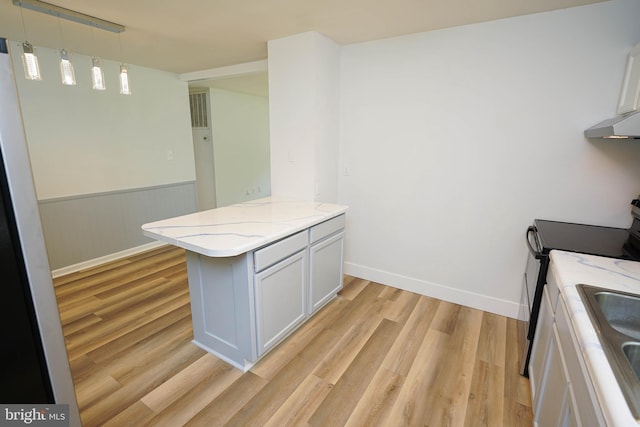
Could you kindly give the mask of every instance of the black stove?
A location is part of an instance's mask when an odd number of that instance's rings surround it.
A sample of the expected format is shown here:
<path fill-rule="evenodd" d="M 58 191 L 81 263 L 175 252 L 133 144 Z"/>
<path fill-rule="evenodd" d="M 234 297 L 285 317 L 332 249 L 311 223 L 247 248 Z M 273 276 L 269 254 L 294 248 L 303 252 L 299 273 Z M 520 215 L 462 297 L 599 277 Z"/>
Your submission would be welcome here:
<path fill-rule="evenodd" d="M 534 225 L 539 243 L 538 251 L 545 255 L 554 249 L 575 252 L 621 259 L 640 260 L 640 254 L 627 244 L 630 236 L 628 229 L 580 224 L 543 220 L 535 220 Z"/>
<path fill-rule="evenodd" d="M 543 288 L 546 283 L 546 277 L 550 261 L 549 254 L 551 250 L 560 250 L 621 259 L 640 261 L 640 238 L 636 240 L 634 234 L 640 235 L 640 219 L 636 219 L 638 233 L 633 233 L 634 226 L 630 229 L 580 224 L 536 219 L 527 231 L 527 243 L 530 253 L 528 257 L 521 303 L 521 310 L 520 319 L 525 321 L 525 336 L 521 369 L 523 375 L 528 376 L 528 367 L 532 344 L 535 334 L 537 319 L 541 304 Z"/>

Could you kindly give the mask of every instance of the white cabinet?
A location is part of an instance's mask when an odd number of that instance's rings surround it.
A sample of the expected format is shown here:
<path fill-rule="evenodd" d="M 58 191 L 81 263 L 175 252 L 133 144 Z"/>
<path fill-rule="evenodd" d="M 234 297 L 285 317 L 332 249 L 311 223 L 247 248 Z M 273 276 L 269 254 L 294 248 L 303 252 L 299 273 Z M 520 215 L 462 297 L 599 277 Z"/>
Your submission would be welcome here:
<path fill-rule="evenodd" d="M 570 383 L 556 326 L 553 323 L 551 336 L 547 347 L 546 358 L 541 377 L 542 381 L 537 407 L 534 413 L 534 424 L 541 427 L 552 426 L 577 426 L 582 425 L 578 422 L 574 393 Z"/>
<path fill-rule="evenodd" d="M 572 393 L 575 400 L 575 406 L 576 410 L 585 425 L 600 426 L 605 425 L 603 416 L 591 381 L 586 374 L 587 370 L 577 338 L 570 322 L 568 312 L 564 301 L 560 301 L 556 310 L 555 319 L 555 325 L 560 342 L 562 346 Z"/>
<path fill-rule="evenodd" d="M 344 215 L 340 215 L 261 248 L 233 257 L 214 258 L 187 250 L 187 259 L 195 344 L 237 367 L 246 371 L 262 356 L 293 331 L 323 305 L 333 298 L 343 285 L 343 263 Z"/>
<path fill-rule="evenodd" d="M 343 285 L 343 268 L 344 216 L 340 216 L 314 227 L 310 231 L 309 263 L 310 267 L 309 282 L 309 313 L 313 313 L 333 298 Z"/>
<path fill-rule="evenodd" d="M 529 369 L 534 417 L 534 425 L 541 427 L 554 426 L 595 426 L 604 425 L 601 413 L 573 330 L 568 317 L 568 313 L 563 299 L 559 297 L 558 288 L 551 273 L 547 278 L 551 279 L 543 290 L 543 296 Z"/>
<path fill-rule="evenodd" d="M 307 250 L 302 250 L 267 269 L 255 275 L 255 289 L 258 353 L 259 357 L 297 327 L 305 318 L 305 288 L 307 284 Z"/>
<path fill-rule="evenodd" d="M 554 311 L 555 301 L 551 301 L 550 286 L 544 286 L 543 295 L 529 368 L 534 416 L 534 425 L 542 427 L 551 426 L 575 426 L 579 425 L 575 408 L 575 398 L 571 389 L 565 361 L 556 326 L 554 322 Z"/>
<path fill-rule="evenodd" d="M 532 402 L 534 410 L 538 407 L 541 387 L 543 386 L 543 378 L 545 365 L 550 343 L 553 326 L 553 314 L 549 297 L 548 288 L 546 285 L 543 289 L 543 294 L 536 329 L 533 348 L 532 348 L 529 367 L 529 375 L 531 390 Z"/>

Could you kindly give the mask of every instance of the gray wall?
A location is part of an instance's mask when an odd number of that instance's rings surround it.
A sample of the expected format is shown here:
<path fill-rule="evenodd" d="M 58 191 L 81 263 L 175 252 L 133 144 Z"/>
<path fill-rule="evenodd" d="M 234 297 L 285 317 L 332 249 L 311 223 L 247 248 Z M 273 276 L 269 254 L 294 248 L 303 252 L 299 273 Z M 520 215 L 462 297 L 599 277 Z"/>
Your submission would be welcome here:
<path fill-rule="evenodd" d="M 154 241 L 144 236 L 140 228 L 142 224 L 153 221 L 195 212 L 197 203 L 195 181 L 165 185 L 44 200 L 38 202 L 51 269 L 58 269 L 149 243 Z"/>

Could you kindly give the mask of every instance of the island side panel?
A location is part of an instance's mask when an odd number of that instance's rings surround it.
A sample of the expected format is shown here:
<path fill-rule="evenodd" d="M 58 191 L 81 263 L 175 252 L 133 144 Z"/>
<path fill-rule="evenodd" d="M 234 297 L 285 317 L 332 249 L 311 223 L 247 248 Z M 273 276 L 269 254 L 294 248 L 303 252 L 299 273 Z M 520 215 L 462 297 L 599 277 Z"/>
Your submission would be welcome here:
<path fill-rule="evenodd" d="M 195 344 L 237 367 L 244 370 L 257 359 L 255 344 L 255 327 L 254 329 L 252 278 L 248 273 L 250 269 L 247 254 L 234 257 L 214 258 L 187 251 L 187 263 Z"/>

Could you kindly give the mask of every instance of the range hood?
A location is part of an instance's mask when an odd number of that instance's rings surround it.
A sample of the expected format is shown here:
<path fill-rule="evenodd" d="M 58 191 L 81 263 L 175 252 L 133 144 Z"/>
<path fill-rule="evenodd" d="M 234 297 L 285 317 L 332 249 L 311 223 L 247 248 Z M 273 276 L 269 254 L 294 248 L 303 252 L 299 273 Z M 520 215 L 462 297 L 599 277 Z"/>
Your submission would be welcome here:
<path fill-rule="evenodd" d="M 631 49 L 629 55 L 618 107 L 617 112 L 619 115 L 611 119 L 605 120 L 585 130 L 584 134 L 587 138 L 630 139 L 640 139 L 640 43 L 639 43 Z"/>
<path fill-rule="evenodd" d="M 630 139 L 640 139 L 640 111 L 632 111 L 601 122 L 585 130 L 584 135 L 588 138 Z"/>

